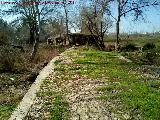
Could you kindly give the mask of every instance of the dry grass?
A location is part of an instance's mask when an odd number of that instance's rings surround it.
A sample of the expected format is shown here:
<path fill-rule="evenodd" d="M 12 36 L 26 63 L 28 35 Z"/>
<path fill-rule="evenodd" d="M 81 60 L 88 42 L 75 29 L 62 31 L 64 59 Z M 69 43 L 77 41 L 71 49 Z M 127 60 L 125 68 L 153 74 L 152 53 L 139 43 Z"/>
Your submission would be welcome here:
<path fill-rule="evenodd" d="M 18 49 L 14 49 L 10 47 L 4 46 L 0 46 L 1 47 L 0 52 L 0 105 L 1 103 L 0 110 L 0 119 L 8 119 L 8 118 L 12 112 L 16 107 L 19 102 L 20 102 L 24 95 L 26 93 L 33 81 L 27 81 L 27 77 L 31 74 L 32 71 L 37 71 L 35 70 L 39 67 L 41 70 L 44 63 L 44 62 L 48 62 L 54 57 L 58 55 L 59 53 L 64 51 L 67 47 L 63 48 L 51 46 L 43 43 L 42 42 L 39 46 L 38 52 L 33 62 L 30 62 L 30 54 L 32 50 L 32 47 L 30 46 L 24 46 L 25 53 L 22 52 Z"/>

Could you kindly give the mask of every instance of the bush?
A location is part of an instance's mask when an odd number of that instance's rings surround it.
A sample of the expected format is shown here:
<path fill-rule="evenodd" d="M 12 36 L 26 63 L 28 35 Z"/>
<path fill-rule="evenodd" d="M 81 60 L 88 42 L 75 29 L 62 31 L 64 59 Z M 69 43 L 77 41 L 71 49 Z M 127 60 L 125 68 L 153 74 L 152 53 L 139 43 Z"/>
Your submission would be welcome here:
<path fill-rule="evenodd" d="M 149 64 L 153 64 L 153 63 L 157 57 L 157 54 L 154 52 L 144 52 L 142 56 L 142 61 L 143 61 Z"/>
<path fill-rule="evenodd" d="M 19 51 L 9 47 L 5 46 L 4 46 L 0 48 L 0 72 L 20 72 L 26 70 L 27 66 L 26 68 L 26 63 L 27 63 L 26 59 L 23 54 L 25 53 L 22 53 Z"/>
<path fill-rule="evenodd" d="M 138 49 L 135 44 L 130 44 L 132 43 L 128 44 L 120 48 L 122 49 L 119 50 L 127 52 L 134 51 L 138 50 Z"/>
<path fill-rule="evenodd" d="M 145 52 L 144 51 L 141 57 L 141 59 L 145 64 L 156 65 L 160 65 L 160 55 L 156 52 L 158 51 L 152 50 L 151 51 Z"/>
<path fill-rule="evenodd" d="M 122 53 L 123 55 L 129 59 L 130 59 L 136 63 L 141 64 L 154 65 L 158 65 L 159 67 L 160 63 L 160 55 L 157 51 L 157 50 L 154 49 L 154 50 L 147 51 L 143 52 L 139 51 L 133 52 L 126 52 Z"/>
<path fill-rule="evenodd" d="M 151 43 L 147 43 L 143 46 L 142 50 L 144 50 L 142 51 L 149 50 L 156 48 L 155 44 Z"/>

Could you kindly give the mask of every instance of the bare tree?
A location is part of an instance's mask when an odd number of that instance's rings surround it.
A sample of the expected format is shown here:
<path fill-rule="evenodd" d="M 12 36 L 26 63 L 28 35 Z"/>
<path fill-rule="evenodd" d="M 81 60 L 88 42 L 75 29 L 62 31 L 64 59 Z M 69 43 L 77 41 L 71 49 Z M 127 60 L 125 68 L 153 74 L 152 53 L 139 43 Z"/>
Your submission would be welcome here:
<path fill-rule="evenodd" d="M 69 37 L 68 33 L 69 35 L 68 28 L 68 11 L 66 1 L 67 0 L 63 0 L 64 3 L 63 6 L 65 13 L 65 17 L 66 31 L 66 40 L 68 41 L 69 41 Z M 65 45 L 66 43 L 66 42 L 65 40 Z"/>
<path fill-rule="evenodd" d="M 40 34 L 40 16 L 39 5 L 34 3 L 36 5 L 34 6 L 33 7 L 34 20 L 35 30 L 35 38 L 33 47 L 31 55 L 31 60 L 33 60 L 37 52 L 39 40 Z"/>
<path fill-rule="evenodd" d="M 69 2 L 68 0 L 63 0 L 63 2 L 62 6 L 64 10 L 65 18 L 66 32 L 66 39 L 64 42 L 65 42 L 66 45 L 66 40 L 67 40 L 68 42 L 69 40 L 69 9 L 71 4 L 72 6 L 72 1 Z"/>
<path fill-rule="evenodd" d="M 18 2 L 13 6 L 9 7 L 8 8 L 7 6 L 8 10 L 3 10 L 3 14 L 8 15 L 17 15 L 21 17 L 17 17 L 16 21 L 18 21 L 22 20 L 21 18 L 25 19 L 26 24 L 28 24 L 30 31 L 30 36 L 29 43 L 33 45 L 33 47 L 31 55 L 31 60 L 33 60 L 36 54 L 38 48 L 39 36 L 41 28 L 41 23 L 48 18 L 49 13 L 53 13 L 53 12 L 55 9 L 55 4 L 39 4 L 46 1 L 42 0 L 22 0 Z"/>
<path fill-rule="evenodd" d="M 104 0 L 98 1 L 100 0 L 95 0 L 93 3 L 93 8 L 83 8 L 82 11 L 82 20 L 83 18 L 82 23 L 83 21 L 82 25 L 82 27 L 84 23 L 87 28 L 84 29 L 88 29 L 91 34 L 96 35 L 98 36 L 98 40 L 96 40 L 99 47 L 99 49 L 104 50 L 105 47 L 104 42 L 104 36 L 107 31 L 112 25 L 112 23 L 110 19 L 108 18 L 110 17 L 105 16 L 106 12 L 107 4 L 108 6 L 108 0 Z M 83 28 L 82 29 L 83 31 Z M 86 31 L 85 32 L 86 34 Z"/>
<path fill-rule="evenodd" d="M 133 13 L 134 17 L 135 15 L 135 20 L 139 20 L 137 19 L 141 16 L 142 18 L 144 11 L 145 9 L 146 11 L 146 8 L 158 6 L 159 4 L 158 0 L 110 0 L 110 3 L 114 3 L 113 2 L 117 4 L 117 8 L 116 6 L 118 12 L 117 17 L 114 17 L 111 10 L 108 7 L 107 9 L 108 13 L 116 22 L 116 45 L 115 43 L 116 50 L 118 50 L 120 46 L 119 47 L 120 36 L 119 38 L 120 30 L 120 24 L 121 18 L 126 16 L 127 14 L 132 13 Z"/>
<path fill-rule="evenodd" d="M 63 17 L 64 16 L 60 16 L 56 19 L 49 19 L 48 22 L 48 26 L 49 24 L 48 28 L 49 26 L 52 27 L 48 29 L 52 31 L 52 34 L 51 32 L 52 36 L 60 35 L 60 36 L 66 32 L 64 22 L 65 24 L 64 20 L 65 21 Z"/>

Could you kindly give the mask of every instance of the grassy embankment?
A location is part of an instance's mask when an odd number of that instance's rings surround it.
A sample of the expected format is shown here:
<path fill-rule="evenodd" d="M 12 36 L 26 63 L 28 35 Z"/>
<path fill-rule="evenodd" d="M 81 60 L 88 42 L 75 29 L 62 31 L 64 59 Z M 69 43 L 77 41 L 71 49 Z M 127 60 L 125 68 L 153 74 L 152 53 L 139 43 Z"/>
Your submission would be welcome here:
<path fill-rule="evenodd" d="M 159 113 L 160 107 L 160 79 L 154 79 L 145 76 L 141 73 L 136 70 L 142 66 L 135 63 L 128 63 L 119 59 L 118 57 L 121 53 L 109 52 L 105 52 L 93 50 L 89 49 L 89 50 L 82 48 L 78 48 L 67 53 L 71 58 L 74 64 L 66 64 L 60 62 L 62 61 L 57 61 L 56 75 L 53 80 L 46 80 L 43 85 L 46 91 L 38 94 L 47 99 L 48 97 L 53 99 L 45 107 L 49 105 L 50 109 L 51 117 L 52 120 L 57 120 L 56 118 L 60 117 L 64 119 L 69 119 L 64 115 L 69 114 L 69 110 L 67 103 L 63 101 L 65 101 L 65 96 L 68 91 L 67 89 L 59 90 L 62 92 L 53 92 L 52 89 L 54 87 L 49 87 L 53 83 L 58 85 L 60 89 L 65 81 L 70 80 L 74 80 L 80 76 L 86 76 L 93 79 L 100 79 L 106 82 L 108 85 L 100 86 L 95 89 L 104 93 L 96 99 L 102 100 L 111 102 L 115 107 L 109 106 L 111 107 L 106 106 L 106 109 L 113 110 L 111 111 L 115 113 L 120 115 L 123 120 L 124 116 L 119 114 L 128 113 L 128 119 L 133 119 L 156 120 L 160 120 L 160 111 Z M 62 97 L 55 97 L 58 93 Z M 72 55 L 77 54 L 77 57 L 76 57 Z M 80 57 L 82 55 L 85 57 Z M 68 110 L 66 113 L 65 110 Z"/>

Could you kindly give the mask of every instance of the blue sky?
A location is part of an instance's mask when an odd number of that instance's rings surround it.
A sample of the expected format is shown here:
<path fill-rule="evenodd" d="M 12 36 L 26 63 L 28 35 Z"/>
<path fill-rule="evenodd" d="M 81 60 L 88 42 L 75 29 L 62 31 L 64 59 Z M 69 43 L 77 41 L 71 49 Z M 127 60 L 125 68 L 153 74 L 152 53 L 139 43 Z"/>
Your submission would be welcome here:
<path fill-rule="evenodd" d="M 143 33 L 148 32 L 156 32 L 160 31 L 160 11 L 159 9 L 151 8 L 148 10 L 146 10 L 145 15 L 146 20 L 145 21 L 141 20 L 136 22 L 131 20 L 134 18 L 132 17 L 134 16 L 127 16 L 125 19 L 124 16 L 121 20 L 120 25 L 120 29 L 121 33 L 126 32 L 124 33 L 129 32 L 127 33 L 139 32 Z M 113 26 L 109 31 L 113 33 L 114 31 L 115 33 L 115 20 L 113 23 Z M 116 4 L 111 7 L 113 7 L 112 10 L 116 16 Z M 11 21 L 14 17 L 6 17 L 5 20 Z M 76 5 L 77 2 L 78 3 L 79 0 L 74 0 Z M 1 1 L 11 1 L 9 0 L 0 0 Z M 74 5 L 72 6 L 77 6 L 75 5 Z M 56 0 L 58 1 L 60 0 Z M 2 18 L 4 18 L 3 16 Z"/>
<path fill-rule="evenodd" d="M 124 32 L 143 32 L 141 33 L 150 32 L 154 32 L 158 31 L 159 33 L 160 29 L 160 10 L 156 10 L 155 8 L 151 8 L 151 9 L 145 12 L 144 14 L 144 18 L 146 18 L 144 22 L 144 20 L 136 21 L 132 21 L 133 17 L 134 16 L 127 18 L 129 19 L 125 18 L 122 18 L 121 25 L 121 31 Z"/>
<path fill-rule="evenodd" d="M 151 7 L 150 8 L 146 8 L 144 11 L 144 16 L 145 20 L 140 19 L 137 21 L 133 21 L 134 17 L 134 16 L 129 14 L 124 18 L 123 16 L 121 19 L 120 25 L 120 29 L 121 33 L 125 32 L 126 33 L 131 33 L 138 32 L 142 33 L 151 32 L 159 32 L 160 30 L 160 9 Z M 111 6 L 112 13 L 115 18 L 117 18 L 117 7 L 116 3 Z M 114 23 L 113 28 L 110 29 L 110 32 L 115 32 L 115 20 Z"/>

